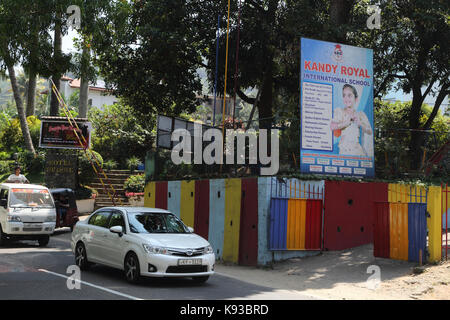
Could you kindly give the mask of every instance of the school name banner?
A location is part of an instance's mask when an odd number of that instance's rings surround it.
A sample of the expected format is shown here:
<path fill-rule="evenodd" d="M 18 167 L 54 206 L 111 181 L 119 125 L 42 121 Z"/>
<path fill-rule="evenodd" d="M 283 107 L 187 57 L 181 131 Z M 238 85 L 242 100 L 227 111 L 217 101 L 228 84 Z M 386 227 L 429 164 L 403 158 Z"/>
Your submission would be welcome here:
<path fill-rule="evenodd" d="M 373 177 L 375 173 L 374 166 L 374 136 L 373 113 L 373 51 L 369 49 L 316 40 L 301 38 L 301 129 L 300 168 L 302 173 L 341 175 L 363 177 Z"/>

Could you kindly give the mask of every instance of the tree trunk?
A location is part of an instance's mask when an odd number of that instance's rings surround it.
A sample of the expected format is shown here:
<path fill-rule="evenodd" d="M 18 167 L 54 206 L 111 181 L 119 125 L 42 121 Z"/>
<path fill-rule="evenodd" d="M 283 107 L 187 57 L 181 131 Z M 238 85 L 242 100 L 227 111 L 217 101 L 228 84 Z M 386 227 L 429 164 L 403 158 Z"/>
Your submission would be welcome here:
<path fill-rule="evenodd" d="M 89 83 L 88 75 L 87 75 L 89 67 L 90 59 L 90 55 L 89 48 L 85 45 L 83 45 L 81 64 L 81 71 L 82 69 L 81 78 L 80 88 L 79 103 L 79 117 L 83 118 L 87 118 L 88 105 Z"/>
<path fill-rule="evenodd" d="M 30 69 L 29 73 L 28 90 L 27 100 L 26 111 L 26 117 L 34 115 L 35 111 L 35 98 L 36 92 L 37 74 L 33 65 Z"/>
<path fill-rule="evenodd" d="M 27 150 L 35 154 L 35 150 L 33 144 L 30 133 L 26 118 L 22 100 L 20 96 L 19 90 L 16 77 L 13 63 L 9 61 L 6 61 L 9 74 L 11 85 L 13 91 L 13 95 L 15 100 L 19 118 L 21 128 L 22 132 L 25 142 L 25 146 Z"/>
<path fill-rule="evenodd" d="M 331 26 L 333 26 L 333 30 L 330 30 L 335 34 L 333 37 L 336 42 L 345 42 L 347 37 L 344 30 L 339 29 L 339 27 L 348 23 L 350 19 L 351 13 L 352 8 L 354 4 L 354 0 L 332 0 L 330 4 L 330 14 Z"/>
<path fill-rule="evenodd" d="M 52 79 L 57 89 L 60 90 L 60 81 L 61 75 L 58 69 L 58 63 L 61 59 L 62 53 L 62 41 L 61 18 L 61 13 L 58 13 L 58 17 L 55 24 L 54 37 L 54 51 L 53 60 L 55 71 L 52 76 Z M 59 103 L 57 98 L 51 86 L 50 90 L 51 90 L 50 114 L 52 116 L 59 116 Z"/>

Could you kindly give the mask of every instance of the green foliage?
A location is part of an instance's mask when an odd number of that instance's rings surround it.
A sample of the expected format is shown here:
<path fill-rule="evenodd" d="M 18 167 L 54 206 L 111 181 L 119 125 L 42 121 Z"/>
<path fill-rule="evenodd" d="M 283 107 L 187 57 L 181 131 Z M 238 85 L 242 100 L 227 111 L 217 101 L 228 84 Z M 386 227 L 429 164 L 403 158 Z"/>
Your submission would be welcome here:
<path fill-rule="evenodd" d="M 45 152 L 37 152 L 36 155 L 26 150 L 21 152 L 20 152 L 18 156 L 18 161 L 21 166 L 23 166 L 23 171 L 32 174 L 38 174 L 43 172 L 44 171 L 45 163 Z"/>
<path fill-rule="evenodd" d="M 80 152 L 78 158 L 79 184 L 86 185 L 90 183 L 96 178 L 96 174 L 91 164 L 91 162 L 98 168 L 97 162 L 98 161 L 101 167 L 103 167 L 103 157 L 97 152 L 92 150 L 86 154 L 88 154 L 88 157 L 84 152 Z M 91 155 L 94 154 L 95 158 Z M 95 159 L 96 157 L 97 161 Z"/>
<path fill-rule="evenodd" d="M 8 160 L 1 160 L 0 163 L 0 175 L 7 174 L 12 174 L 13 170 L 14 161 Z"/>
<path fill-rule="evenodd" d="M 104 10 L 104 14 L 95 19 L 95 26 L 92 37 L 92 47 L 97 53 L 95 63 L 99 66 L 101 74 L 115 94 L 124 98 L 125 102 L 141 112 L 155 114 L 159 112 L 170 114 L 178 114 L 185 110 L 192 112 L 196 106 L 196 93 L 201 91 L 201 84 L 196 72 L 202 61 L 202 53 L 203 47 L 194 38 L 196 31 L 190 20 L 194 20 L 190 8 L 190 2 L 180 1 L 176 2 L 161 0 L 143 2 L 133 1 L 110 1 Z"/>
<path fill-rule="evenodd" d="M 90 187 L 86 186 L 80 186 L 76 189 L 75 190 L 75 196 L 77 200 L 90 199 L 91 199 L 93 194 L 97 195 L 98 193 L 98 191 Z"/>
<path fill-rule="evenodd" d="M 108 170 L 112 170 L 118 167 L 116 166 L 118 165 L 116 161 L 112 160 L 107 160 L 109 161 L 104 162 L 103 167 L 104 169 Z"/>
<path fill-rule="evenodd" d="M 408 128 L 408 116 L 411 109 L 411 102 L 404 103 L 398 102 L 392 103 L 375 100 L 375 113 L 374 115 L 376 132 L 375 133 L 375 167 L 377 171 L 377 176 L 385 178 L 397 178 L 410 171 L 409 153 L 411 138 L 411 132 Z M 450 137 L 450 132 L 447 124 L 450 119 L 444 116 L 439 113 L 436 117 L 430 131 L 419 132 L 423 135 L 424 143 L 421 158 L 425 160 L 432 156 Z M 423 104 L 419 123 L 423 124 L 427 121 L 431 111 L 429 106 Z M 423 157 L 425 151 L 425 159 Z"/>
<path fill-rule="evenodd" d="M 10 153 L 21 152 L 25 145 L 25 143 L 20 125 L 20 122 L 18 118 L 14 118 L 4 122 L 6 125 L 0 125 L 0 146 L 5 150 Z M 39 144 L 40 129 L 41 125 L 41 121 L 37 117 L 33 116 L 27 117 L 27 122 L 32 140 L 35 146 Z"/>
<path fill-rule="evenodd" d="M 141 162 L 139 158 L 132 156 L 134 157 L 129 158 L 126 160 L 127 166 L 130 171 L 130 172 L 134 172 L 137 168 Z"/>
<path fill-rule="evenodd" d="M 152 148 L 155 133 L 154 132 L 156 120 L 154 114 L 144 114 L 136 111 L 129 106 L 119 103 L 109 106 L 104 106 L 103 111 L 93 107 L 89 112 L 88 116 L 93 126 L 92 144 L 94 149 L 107 159 L 114 160 L 120 168 L 127 168 L 125 155 L 132 155 L 141 159 L 145 158 L 145 153 Z"/>
<path fill-rule="evenodd" d="M 124 183 L 124 190 L 127 192 L 139 193 L 144 192 L 145 184 L 145 175 L 141 174 L 139 175 L 133 175 L 126 179 Z"/>
<path fill-rule="evenodd" d="M 1 151 L 0 154 L 0 161 L 3 160 L 7 160 L 11 158 L 10 154 L 6 153 L 8 152 Z"/>

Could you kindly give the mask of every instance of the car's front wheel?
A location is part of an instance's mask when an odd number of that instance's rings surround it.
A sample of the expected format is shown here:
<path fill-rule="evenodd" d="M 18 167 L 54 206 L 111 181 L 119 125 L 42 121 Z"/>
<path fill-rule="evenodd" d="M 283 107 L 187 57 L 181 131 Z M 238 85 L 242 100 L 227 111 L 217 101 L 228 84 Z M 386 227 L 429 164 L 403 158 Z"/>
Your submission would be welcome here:
<path fill-rule="evenodd" d="M 42 247 L 47 246 L 48 242 L 49 244 L 50 237 L 49 235 L 45 235 L 41 237 L 38 240 L 39 246 Z"/>
<path fill-rule="evenodd" d="M 85 247 L 83 243 L 79 243 L 76 245 L 75 254 L 75 261 L 76 265 L 81 269 L 79 270 L 86 270 L 89 268 L 90 264 L 87 258 L 86 248 Z"/>
<path fill-rule="evenodd" d="M 201 284 L 206 282 L 209 278 L 209 276 L 201 276 L 197 277 L 194 277 L 192 278 L 195 283 Z"/>
<path fill-rule="evenodd" d="M 141 275 L 140 274 L 139 260 L 135 253 L 131 252 L 126 256 L 124 264 L 124 270 L 125 276 L 128 282 L 133 283 L 138 283 L 140 280 Z"/>

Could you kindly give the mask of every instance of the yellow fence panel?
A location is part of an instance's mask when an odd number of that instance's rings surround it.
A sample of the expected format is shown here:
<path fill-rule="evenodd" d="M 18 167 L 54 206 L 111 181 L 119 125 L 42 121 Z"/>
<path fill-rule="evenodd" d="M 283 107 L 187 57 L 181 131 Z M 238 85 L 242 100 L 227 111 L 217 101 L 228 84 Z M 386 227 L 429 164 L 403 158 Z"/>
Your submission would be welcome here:
<path fill-rule="evenodd" d="M 154 182 L 149 182 L 144 189 L 144 206 L 147 207 L 154 208 L 155 206 L 155 202 L 156 196 L 155 198 L 155 193 L 156 187 L 155 189 L 156 183 Z"/>
<path fill-rule="evenodd" d="M 195 193 L 195 181 L 194 180 L 190 181 L 181 181 L 181 185 L 180 208 L 180 217 L 184 224 L 190 227 L 194 228 Z"/>
<path fill-rule="evenodd" d="M 409 201 L 409 192 L 410 186 L 408 185 L 409 186 L 402 184 L 389 184 L 388 187 L 388 202 L 393 203 L 401 202 L 404 203 L 408 203 Z"/>
<path fill-rule="evenodd" d="M 408 203 L 389 203 L 390 215 L 390 258 L 400 260 L 408 260 Z"/>
<path fill-rule="evenodd" d="M 306 199 L 288 199 L 288 210 L 287 233 L 287 249 L 292 250 L 300 250 L 305 249 L 305 237 L 306 215 Z"/>
<path fill-rule="evenodd" d="M 241 196 L 241 179 L 225 179 L 225 216 L 224 237 L 223 252 L 222 257 L 224 261 L 238 263 L 239 257 L 239 246 L 240 224 Z"/>
<path fill-rule="evenodd" d="M 441 219 L 442 212 L 441 203 L 442 197 L 442 193 L 441 187 L 431 186 L 429 189 L 428 197 L 427 210 L 430 215 L 427 219 L 428 235 L 428 243 L 430 256 L 428 261 L 433 262 L 441 260 L 442 250 L 441 226 L 442 222 L 442 217 Z"/>

